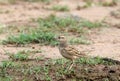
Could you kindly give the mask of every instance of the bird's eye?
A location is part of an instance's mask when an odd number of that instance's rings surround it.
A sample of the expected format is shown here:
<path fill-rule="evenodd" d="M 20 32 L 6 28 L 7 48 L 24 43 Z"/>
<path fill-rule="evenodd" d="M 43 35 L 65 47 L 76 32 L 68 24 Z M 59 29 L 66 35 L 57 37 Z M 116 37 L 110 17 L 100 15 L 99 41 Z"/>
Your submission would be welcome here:
<path fill-rule="evenodd" d="M 59 36 L 58 39 L 64 39 L 64 37 L 63 36 Z"/>
<path fill-rule="evenodd" d="M 58 39 L 62 38 L 60 37 L 59 35 Z"/>

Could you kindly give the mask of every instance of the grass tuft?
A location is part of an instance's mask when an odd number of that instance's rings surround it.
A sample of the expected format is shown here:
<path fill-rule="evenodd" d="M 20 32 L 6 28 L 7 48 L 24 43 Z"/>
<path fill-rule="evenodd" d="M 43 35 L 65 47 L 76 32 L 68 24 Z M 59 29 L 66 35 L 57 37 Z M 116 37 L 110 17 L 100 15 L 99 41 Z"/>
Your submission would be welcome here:
<path fill-rule="evenodd" d="M 80 25 L 83 27 L 86 27 L 90 29 L 93 28 L 97 28 L 102 26 L 102 23 L 100 22 L 91 22 L 87 20 L 83 20 Z"/>
<path fill-rule="evenodd" d="M 18 61 L 16 60 L 23 61 L 30 59 L 27 57 L 30 56 L 26 53 L 21 51 L 16 54 L 9 55 L 11 56 L 9 57 L 13 60 Z"/>
<path fill-rule="evenodd" d="M 33 2 L 41 2 L 48 3 L 52 1 L 53 0 L 24 0 L 22 1 Z"/>
<path fill-rule="evenodd" d="M 84 38 L 72 38 L 72 40 L 71 38 L 69 42 L 72 44 L 84 44 L 88 45 L 92 43 L 88 40 Z"/>
<path fill-rule="evenodd" d="M 57 34 L 58 36 L 58 33 L 63 33 L 61 34 L 68 33 L 81 34 L 85 33 L 88 29 L 97 28 L 102 26 L 101 22 L 91 22 L 87 20 L 74 16 L 70 16 L 66 17 L 66 16 L 59 17 L 52 15 L 49 16 L 45 18 L 39 18 L 36 22 L 40 23 L 39 24 L 39 26 L 35 29 L 28 30 L 25 34 L 24 30 L 23 32 L 19 32 L 19 34 L 17 36 L 13 35 L 8 36 L 7 39 L 2 41 L 3 44 L 14 44 L 19 45 L 23 44 L 23 45 L 31 43 L 38 43 L 46 45 L 56 45 L 59 43 L 54 39 Z M 88 42 L 83 40 L 82 42 L 80 41 L 82 40 L 78 38 L 74 40 L 71 41 L 77 43 L 83 43 L 87 42 L 88 44 Z"/>
<path fill-rule="evenodd" d="M 54 38 L 55 37 L 54 33 L 50 32 L 45 32 L 39 31 L 41 32 L 33 32 L 29 34 L 21 33 L 17 36 L 12 36 L 14 35 L 9 36 L 6 40 L 3 40 L 3 44 L 9 43 L 10 44 L 23 44 L 36 43 L 41 43 L 42 44 L 43 43 L 47 45 L 50 44 L 52 45 L 57 44 L 57 43 Z"/>
<path fill-rule="evenodd" d="M 106 6 L 110 7 L 111 6 L 112 7 L 117 5 L 118 1 L 119 0 L 113 0 L 110 2 L 102 2 L 101 5 L 103 6 L 105 6 L 108 7 Z"/>
<path fill-rule="evenodd" d="M 0 65 L 0 67 L 5 68 L 10 68 L 15 67 L 15 63 L 11 61 L 3 61 Z"/>
<path fill-rule="evenodd" d="M 92 73 L 89 73 L 89 72 L 94 71 L 95 68 L 93 68 L 97 66 L 95 65 L 102 65 L 108 68 L 115 64 L 114 62 L 110 61 L 102 60 L 104 59 L 97 57 L 93 58 L 89 57 L 91 58 L 87 58 L 81 57 L 83 58 L 79 58 L 75 60 L 75 63 L 73 67 L 70 71 L 66 71 L 66 69 L 70 64 L 69 60 L 63 59 L 65 58 L 60 59 L 56 59 L 52 60 L 53 59 L 45 60 L 43 62 L 43 60 L 36 63 L 36 61 L 34 62 L 35 61 L 29 62 L 24 62 L 24 63 L 20 61 L 18 62 L 9 61 L 5 61 L 0 64 L 0 80 L 5 81 L 3 80 L 7 81 L 6 79 L 11 79 L 9 80 L 8 81 L 13 81 L 17 79 L 19 79 L 21 81 L 26 80 L 30 80 L 31 78 L 31 81 L 37 80 L 38 81 L 44 80 L 45 81 L 51 81 L 55 80 L 57 81 L 66 77 L 68 79 L 68 77 L 72 77 L 70 78 L 69 79 L 77 79 L 77 75 L 79 75 L 75 73 L 78 72 L 82 72 L 79 74 L 84 73 L 81 75 L 85 75 L 83 76 L 80 75 L 80 77 L 88 76 L 88 74 L 90 75 Z M 19 62 L 19 67 L 15 67 L 16 63 L 18 64 Z M 95 72 L 93 72 L 93 74 L 96 73 L 96 71 L 95 69 Z M 87 74 L 83 74 L 86 73 L 87 73 Z M 97 74 L 99 71 L 97 70 L 98 71 Z"/>
<path fill-rule="evenodd" d="M 52 7 L 52 10 L 59 11 L 69 11 L 70 10 L 68 6 L 66 5 L 56 5 Z"/>

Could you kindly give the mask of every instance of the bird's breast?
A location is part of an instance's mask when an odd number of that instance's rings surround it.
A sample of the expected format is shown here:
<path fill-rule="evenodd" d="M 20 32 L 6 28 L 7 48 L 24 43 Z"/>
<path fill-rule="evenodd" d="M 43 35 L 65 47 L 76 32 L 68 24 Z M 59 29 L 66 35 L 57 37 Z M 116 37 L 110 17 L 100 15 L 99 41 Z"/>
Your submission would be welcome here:
<path fill-rule="evenodd" d="M 59 48 L 59 51 L 63 57 L 64 57 L 71 60 L 74 59 L 74 56 L 70 55 L 67 51 L 64 50 L 64 48 Z M 76 57 L 75 56 L 75 58 L 76 58 Z"/>

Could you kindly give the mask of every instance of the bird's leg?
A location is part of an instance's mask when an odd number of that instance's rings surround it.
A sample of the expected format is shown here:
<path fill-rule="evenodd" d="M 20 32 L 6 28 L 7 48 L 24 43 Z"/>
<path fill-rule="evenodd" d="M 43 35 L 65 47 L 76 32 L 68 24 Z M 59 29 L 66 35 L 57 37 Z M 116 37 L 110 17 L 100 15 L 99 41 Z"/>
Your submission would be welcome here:
<path fill-rule="evenodd" d="M 74 63 L 74 60 L 72 60 L 72 62 L 68 69 L 69 70 L 73 67 Z"/>

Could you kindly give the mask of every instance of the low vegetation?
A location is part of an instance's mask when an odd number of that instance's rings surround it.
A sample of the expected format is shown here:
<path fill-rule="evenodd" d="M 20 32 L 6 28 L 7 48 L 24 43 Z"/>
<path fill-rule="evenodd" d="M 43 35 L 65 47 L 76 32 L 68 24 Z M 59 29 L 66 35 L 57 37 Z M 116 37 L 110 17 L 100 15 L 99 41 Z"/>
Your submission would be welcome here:
<path fill-rule="evenodd" d="M 40 80 L 48 81 L 69 80 L 67 79 L 74 80 L 101 80 L 93 77 L 97 77 L 100 76 L 105 78 L 102 78 L 102 80 L 105 79 L 111 80 L 111 78 L 106 76 L 110 76 L 112 75 L 109 75 L 109 71 L 110 69 L 107 65 L 114 67 L 111 65 L 116 64 L 116 63 L 112 61 L 106 61 L 101 58 L 97 57 L 95 58 L 82 58 L 76 59 L 76 61 L 74 66 L 71 71 L 66 71 L 66 68 L 70 65 L 70 61 L 69 61 L 65 59 L 58 59 L 54 60 L 50 59 L 44 59 L 37 61 L 39 60 L 29 61 L 24 61 L 20 60 L 16 61 L 17 60 L 7 61 L 3 61 L 0 65 L 0 80 L 5 81 L 15 81 L 13 80 L 22 81 L 28 81 L 26 80 L 35 81 L 42 81 Z M 109 70 L 106 69 L 105 71 L 97 71 L 93 66 L 97 68 L 98 69 L 96 65 L 102 65 L 103 68 L 109 68 Z M 119 80 L 116 78 L 120 75 L 115 74 L 116 80 Z M 89 74 L 90 75 L 89 77 L 85 76 Z M 96 70 L 98 74 L 94 75 L 96 73 Z M 106 75 L 103 73 L 107 73 L 108 72 Z M 119 70 L 117 70 L 118 72 L 119 74 Z M 84 72 L 85 74 L 81 73 Z M 79 72 L 79 73 L 77 72 L 78 70 Z M 94 69 L 95 71 L 93 71 Z M 94 78 L 91 78 L 92 77 Z"/>
<path fill-rule="evenodd" d="M 94 5 L 104 6 L 108 6 L 108 7 L 112 6 L 116 6 L 119 0 L 115 0 L 105 1 L 96 1 L 96 2 L 92 0 L 85 0 L 86 6 L 86 7 L 90 7 Z"/>
<path fill-rule="evenodd" d="M 118 1 L 119 0 L 113 0 L 110 2 L 105 2 L 99 3 L 103 6 L 108 6 L 109 8 L 109 6 L 113 7 L 111 6 L 116 6 Z"/>
<path fill-rule="evenodd" d="M 66 70 L 70 64 L 72 62 L 63 58 L 59 59 L 53 59 L 45 58 L 42 56 L 33 56 L 37 53 L 40 53 L 45 52 L 38 49 L 36 51 L 36 47 L 32 46 L 32 50 L 23 50 L 16 53 L 10 53 L 3 49 L 6 54 L 7 56 L 8 54 L 8 59 L 0 62 L 0 81 L 120 81 L 120 61 L 118 61 L 106 58 L 94 57 L 83 57 L 76 59 L 72 69 L 68 71 Z M 95 23 L 77 16 L 73 15 L 65 14 L 67 15 L 55 16 L 54 14 L 44 18 L 32 19 L 37 25 L 33 27 L 25 26 L 27 27 L 11 26 L 7 27 L 4 25 L 0 23 L 0 34 L 9 34 L 9 35 L 6 39 L 2 40 L 0 40 L 0 43 L 5 44 L 9 44 L 13 45 L 20 46 L 28 44 L 31 46 L 36 43 L 42 45 L 51 45 L 53 46 L 58 45 L 58 41 L 55 38 L 59 35 L 65 35 L 67 39 L 68 37 L 68 42 L 71 44 L 91 44 L 92 42 L 87 39 L 86 34 L 90 31 L 104 26 L 101 20 L 100 22 L 96 21 Z M 22 9 L 22 3 L 26 8 L 27 9 L 31 10 L 30 11 L 34 9 L 38 10 L 42 8 L 43 9 L 48 10 L 48 9 L 52 12 L 61 12 L 59 13 L 65 12 L 69 12 L 70 10 L 69 5 L 55 5 L 53 6 L 52 2 L 56 1 L 56 3 L 60 1 L 56 0 L 0 0 L 0 4 L 6 4 L 12 9 L 13 13 L 15 9 Z M 92 0 L 83 0 L 86 2 L 85 3 L 82 7 L 80 3 L 76 8 L 78 10 L 90 7 L 95 5 L 98 6 L 113 6 L 117 5 L 118 0 L 112 0 L 112 2 L 102 2 L 99 0 L 98 3 L 97 3 Z M 11 10 L 7 9 L 8 10 L 0 9 L 0 14 L 4 14 L 7 15 L 8 13 L 12 13 Z M 24 5 L 22 1 L 27 2 L 28 6 L 28 7 Z M 20 16 L 26 16 L 24 13 Z M 31 5 L 32 2 L 36 2 L 36 3 Z M 15 6 L 19 4 L 19 8 Z M 12 8 L 11 5 L 16 5 Z M 39 4 L 35 5 L 39 2 L 40 2 L 40 6 Z M 12 17 L 12 14 L 8 16 Z M 5 45 L 6 46 L 5 48 L 10 45 Z M 50 9 L 48 8 L 50 5 Z M 32 23 L 34 22 L 29 22 Z"/>
<path fill-rule="evenodd" d="M 85 38 L 82 37 L 78 38 L 72 38 L 69 40 L 70 44 L 86 44 L 87 45 L 91 44 L 91 41 L 90 41 Z"/>
<path fill-rule="evenodd" d="M 59 11 L 69 11 L 70 10 L 68 6 L 66 5 L 61 6 L 63 5 L 54 5 L 52 8 L 52 10 Z"/>
<path fill-rule="evenodd" d="M 49 3 L 53 0 L 24 0 L 22 1 L 33 2 L 41 2 L 45 3 Z"/>
<path fill-rule="evenodd" d="M 6 27 L 6 25 L 0 23 L 0 34 L 4 32 Z"/>
<path fill-rule="evenodd" d="M 19 53 L 9 55 L 10 57 L 9 58 L 13 60 L 15 60 L 18 61 L 16 60 L 23 61 L 28 60 L 28 56 L 29 56 L 28 52 L 22 51 L 18 52 Z"/>
<path fill-rule="evenodd" d="M 41 2 L 45 3 L 49 3 L 53 0 L 21 0 L 20 1 L 33 2 Z M 0 3 L 7 3 L 14 4 L 20 0 L 1 0 L 0 1 Z"/>
<path fill-rule="evenodd" d="M 12 35 L 7 38 L 7 40 L 4 40 L 3 43 L 6 44 L 6 43 L 13 44 L 18 44 L 16 45 L 23 44 L 35 43 L 39 43 L 47 45 L 49 44 L 53 45 L 57 43 L 57 41 L 55 41 L 54 37 L 55 37 L 54 33 L 50 32 L 45 32 L 41 31 L 37 32 L 38 31 L 34 32 L 33 32 L 29 34 L 21 33 L 17 36 L 14 36 Z"/>
<path fill-rule="evenodd" d="M 90 29 L 95 28 L 101 27 L 102 26 L 101 22 L 91 22 L 87 20 L 77 17 L 72 16 L 66 17 L 67 16 L 59 17 L 53 15 L 51 15 L 45 18 L 40 18 L 35 22 L 39 23 L 39 26 L 35 29 L 30 29 L 28 32 L 28 29 L 26 33 L 25 31 L 19 33 L 17 36 L 13 35 L 7 36 L 9 37 L 5 40 L 3 40 L 3 44 L 15 44 L 17 45 L 22 44 L 37 43 L 43 44 L 46 45 L 57 45 L 58 43 L 55 39 L 56 36 L 61 33 L 63 34 L 68 33 L 78 34 L 81 35 Z M 81 40 L 78 39 L 74 40 L 72 40 L 72 44 L 73 42 L 74 41 L 74 43 L 83 43 L 87 42 L 87 43 L 89 42 L 82 40 L 84 41 L 80 42 Z"/>

